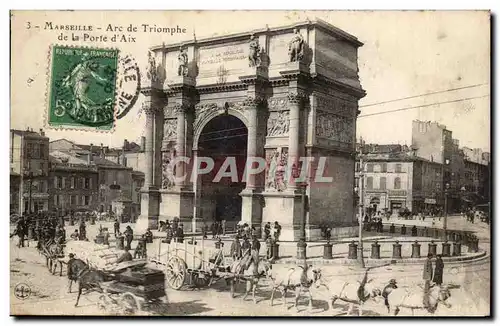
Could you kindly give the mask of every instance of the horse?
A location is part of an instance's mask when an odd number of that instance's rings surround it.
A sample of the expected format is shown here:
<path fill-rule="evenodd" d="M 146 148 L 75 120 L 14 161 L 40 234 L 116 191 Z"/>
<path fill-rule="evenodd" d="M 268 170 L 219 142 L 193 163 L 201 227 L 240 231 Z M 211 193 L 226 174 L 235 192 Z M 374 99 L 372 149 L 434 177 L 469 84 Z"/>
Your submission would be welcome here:
<path fill-rule="evenodd" d="M 71 294 L 71 285 L 73 281 L 78 281 L 78 293 L 75 305 L 77 307 L 81 296 L 84 288 L 88 293 L 93 291 L 97 291 L 102 293 L 104 292 L 100 284 L 105 281 L 105 276 L 102 272 L 89 268 L 89 266 L 80 259 L 76 259 L 71 262 L 68 268 L 70 272 L 71 276 L 69 283 L 69 288 L 68 290 Z"/>
<path fill-rule="evenodd" d="M 61 258 L 63 255 L 63 245 L 52 241 L 52 240 L 47 241 L 49 242 L 43 243 L 42 241 L 41 247 L 42 245 L 41 252 L 45 257 L 46 259 L 46 265 L 51 273 L 55 274 L 57 267 L 57 258 Z"/>
<path fill-rule="evenodd" d="M 273 306 L 274 293 L 278 288 L 281 293 L 283 298 L 285 309 L 287 305 L 286 296 L 288 290 L 295 290 L 295 307 L 298 312 L 298 301 L 300 294 L 304 291 L 308 293 L 309 299 L 309 309 L 312 310 L 312 295 L 309 288 L 313 285 L 317 288 L 321 285 L 321 271 L 319 268 L 315 268 L 311 265 L 305 265 L 304 267 L 300 266 L 289 268 L 285 275 L 281 274 L 276 277 L 272 275 L 270 277 L 272 285 L 271 299 L 270 305 Z"/>
<path fill-rule="evenodd" d="M 363 286 L 362 282 L 356 281 L 354 282 L 338 280 L 334 280 L 325 286 L 329 292 L 329 303 L 330 309 L 332 309 L 336 301 L 340 300 L 349 304 L 347 314 L 351 315 L 356 304 L 358 307 L 358 313 L 361 317 L 363 309 L 363 305 L 370 300 L 372 300 L 377 303 L 380 298 L 382 291 L 377 287 L 373 285 L 373 279 L 369 279 Z"/>
<path fill-rule="evenodd" d="M 271 263 L 266 259 L 260 259 L 257 266 L 252 262 L 247 269 L 244 270 L 241 265 L 243 260 L 238 260 L 232 263 L 230 267 L 230 271 L 234 276 L 229 280 L 231 288 L 231 296 L 234 298 L 236 283 L 242 280 L 246 280 L 246 291 L 243 300 L 247 300 L 246 299 L 251 289 L 252 293 L 253 302 L 257 303 L 255 295 L 257 285 L 261 277 L 265 277 L 268 278 L 272 269 Z"/>
<path fill-rule="evenodd" d="M 421 289 L 398 288 L 391 291 L 388 296 L 387 300 L 389 304 L 388 309 L 392 308 L 395 316 L 400 312 L 400 308 L 406 308 L 411 309 L 412 315 L 414 315 L 414 310 L 419 309 L 427 309 L 430 313 L 434 313 L 439 303 L 441 303 L 450 309 L 451 305 L 445 301 L 451 296 L 451 294 L 448 286 L 439 286 L 433 285 L 429 291 L 429 303 L 427 307 L 424 306 L 423 301 L 423 290 Z"/>

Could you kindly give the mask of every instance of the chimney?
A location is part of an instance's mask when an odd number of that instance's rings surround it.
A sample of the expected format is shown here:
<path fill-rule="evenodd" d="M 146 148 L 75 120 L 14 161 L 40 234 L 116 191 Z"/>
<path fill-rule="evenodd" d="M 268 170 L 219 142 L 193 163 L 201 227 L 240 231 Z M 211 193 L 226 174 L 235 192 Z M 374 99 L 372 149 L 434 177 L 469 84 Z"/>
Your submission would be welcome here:
<path fill-rule="evenodd" d="M 126 161 L 125 150 L 122 150 L 122 154 L 121 152 L 122 158 L 122 165 L 126 167 L 127 162 Z"/>
<path fill-rule="evenodd" d="M 88 157 L 88 165 L 92 165 L 91 164 L 93 160 L 93 144 L 91 143 L 90 145 Z"/>
<path fill-rule="evenodd" d="M 103 158 L 105 157 L 104 149 L 103 144 L 102 142 L 100 145 L 100 157 Z"/>
<path fill-rule="evenodd" d="M 40 127 L 39 132 L 41 136 L 45 136 L 45 133 L 43 129 L 41 128 Z"/>
<path fill-rule="evenodd" d="M 145 151 L 146 138 L 145 136 L 141 136 L 140 147 L 141 147 L 141 151 L 145 152 L 143 151 Z"/>
<path fill-rule="evenodd" d="M 123 148 L 124 151 L 128 150 L 129 146 L 129 143 L 127 139 L 124 139 Z"/>

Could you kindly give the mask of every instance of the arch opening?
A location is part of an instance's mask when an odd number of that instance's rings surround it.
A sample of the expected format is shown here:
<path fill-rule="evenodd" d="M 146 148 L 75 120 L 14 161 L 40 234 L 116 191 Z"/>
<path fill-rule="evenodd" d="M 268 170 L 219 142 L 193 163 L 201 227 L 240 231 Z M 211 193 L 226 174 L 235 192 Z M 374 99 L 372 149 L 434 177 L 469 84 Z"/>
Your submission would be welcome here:
<path fill-rule="evenodd" d="M 198 182 L 203 218 L 216 221 L 226 220 L 228 224 L 236 223 L 241 220 L 242 200 L 240 194 L 247 184 L 242 181 L 247 155 L 248 130 L 244 123 L 237 117 L 225 114 L 214 117 L 203 127 L 198 140 L 198 157 L 210 157 L 214 162 L 214 167 L 209 173 L 201 175 Z M 208 164 L 202 163 L 200 168 L 205 169 Z"/>

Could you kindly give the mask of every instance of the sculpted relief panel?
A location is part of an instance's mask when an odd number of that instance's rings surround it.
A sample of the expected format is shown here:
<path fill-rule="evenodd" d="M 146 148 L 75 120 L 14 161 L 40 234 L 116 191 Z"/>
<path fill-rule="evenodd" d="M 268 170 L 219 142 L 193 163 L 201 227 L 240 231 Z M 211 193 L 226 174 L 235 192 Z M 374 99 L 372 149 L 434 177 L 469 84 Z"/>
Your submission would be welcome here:
<path fill-rule="evenodd" d="M 166 140 L 175 140 L 177 136 L 177 123 L 176 119 L 169 119 L 164 121 L 164 135 L 163 139 Z"/>
<path fill-rule="evenodd" d="M 274 111 L 269 114 L 267 129 L 267 136 L 287 136 L 289 129 L 289 111 Z"/>
<path fill-rule="evenodd" d="M 318 111 L 316 118 L 316 124 L 315 129 L 316 133 L 316 137 L 320 138 L 324 138 L 338 142 L 346 144 L 352 144 L 354 135 L 354 118 L 345 117 L 332 113 L 328 112 Z"/>

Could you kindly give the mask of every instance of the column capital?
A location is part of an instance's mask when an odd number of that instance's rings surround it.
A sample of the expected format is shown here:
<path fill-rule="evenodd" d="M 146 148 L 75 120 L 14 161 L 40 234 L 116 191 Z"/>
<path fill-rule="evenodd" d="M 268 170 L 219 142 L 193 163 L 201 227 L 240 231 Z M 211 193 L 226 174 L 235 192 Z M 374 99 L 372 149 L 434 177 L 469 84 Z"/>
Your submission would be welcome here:
<path fill-rule="evenodd" d="M 302 91 L 294 91 L 288 93 L 287 96 L 288 103 L 293 105 L 293 104 L 297 105 L 297 104 L 302 106 L 303 104 L 307 103 L 308 97 L 306 93 Z"/>
<path fill-rule="evenodd" d="M 156 102 L 158 101 L 155 101 L 150 99 L 146 99 L 142 104 L 142 110 L 146 115 L 147 116 L 154 116 L 159 113 L 163 111 L 163 106 Z"/>
<path fill-rule="evenodd" d="M 186 113 L 190 112 L 193 108 L 189 103 L 176 103 L 173 108 L 173 112 L 177 115 L 178 115 L 182 113 Z"/>
<path fill-rule="evenodd" d="M 267 100 L 265 96 L 258 94 L 254 94 L 256 95 L 248 95 L 243 102 L 243 106 L 246 108 L 261 108 L 266 106 L 267 104 Z"/>

